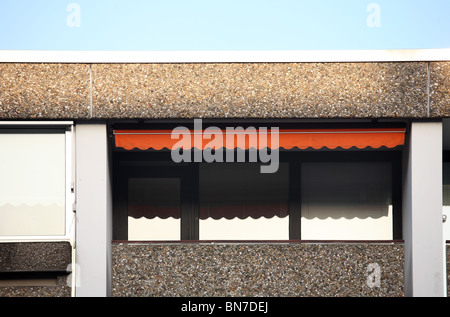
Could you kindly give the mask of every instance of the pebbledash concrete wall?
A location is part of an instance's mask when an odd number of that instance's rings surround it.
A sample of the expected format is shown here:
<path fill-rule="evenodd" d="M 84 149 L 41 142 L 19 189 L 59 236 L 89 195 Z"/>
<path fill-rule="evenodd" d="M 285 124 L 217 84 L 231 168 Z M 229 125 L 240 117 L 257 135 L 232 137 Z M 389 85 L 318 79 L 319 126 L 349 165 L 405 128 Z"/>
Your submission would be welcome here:
<path fill-rule="evenodd" d="M 0 119 L 111 119 L 252 118 L 438 118 L 450 115 L 450 82 L 449 78 L 450 62 L 391 62 L 387 63 L 283 63 L 147 64 L 68 64 L 0 63 Z"/>
<path fill-rule="evenodd" d="M 404 247 L 402 243 L 300 243 L 225 244 L 221 243 L 159 244 L 119 243 L 113 244 L 112 283 L 112 296 L 154 296 L 187 297 L 240 296 L 291 297 L 374 296 L 382 296 L 397 297 L 404 296 Z"/>

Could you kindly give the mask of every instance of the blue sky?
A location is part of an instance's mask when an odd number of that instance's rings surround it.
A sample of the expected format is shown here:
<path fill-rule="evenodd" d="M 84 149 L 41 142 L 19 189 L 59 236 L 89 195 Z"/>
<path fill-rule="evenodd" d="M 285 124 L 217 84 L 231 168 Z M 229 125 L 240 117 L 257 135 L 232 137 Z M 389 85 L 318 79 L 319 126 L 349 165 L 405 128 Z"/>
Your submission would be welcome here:
<path fill-rule="evenodd" d="M 0 0 L 0 50 L 127 50 L 131 51 L 186 50 L 329 50 L 352 49 L 401 49 L 450 48 L 450 0 L 68 0 Z M 381 24 L 377 25 L 366 22 L 376 16 Z M 72 2 L 80 10 L 68 11 Z M 377 11 L 369 10 L 372 3 L 376 4 Z M 72 21 L 80 21 L 78 25 Z"/>

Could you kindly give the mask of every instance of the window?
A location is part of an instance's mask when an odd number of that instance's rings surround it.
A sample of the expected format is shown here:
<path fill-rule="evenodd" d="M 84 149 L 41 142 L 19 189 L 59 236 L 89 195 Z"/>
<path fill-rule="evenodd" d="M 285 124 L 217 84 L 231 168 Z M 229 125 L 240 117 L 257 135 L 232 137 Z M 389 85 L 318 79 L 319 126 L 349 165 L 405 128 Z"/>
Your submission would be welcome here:
<path fill-rule="evenodd" d="M 114 155 L 115 166 L 114 240 L 137 240 L 141 241 L 178 240 L 256 241 L 267 240 L 392 240 L 401 239 L 401 151 L 280 151 L 280 164 L 277 173 L 260 174 L 260 163 L 173 163 L 169 151 L 137 152 L 118 151 Z M 139 228 L 139 237 L 136 222 L 143 223 Z M 163 227 L 163 234 L 158 232 Z"/>
<path fill-rule="evenodd" d="M 302 164 L 301 179 L 302 214 L 301 225 L 302 238 L 306 240 L 328 239 L 333 240 L 393 240 L 392 221 L 393 217 L 392 204 L 392 172 L 391 164 L 386 162 L 377 163 L 367 162 L 323 162 L 317 163 L 310 162 Z"/>
<path fill-rule="evenodd" d="M 180 186 L 180 179 L 176 178 L 130 178 L 128 181 L 128 240 L 180 240 L 180 221 L 181 215 Z"/>
<path fill-rule="evenodd" d="M 200 215 L 199 236 L 200 240 L 289 240 L 289 169 L 287 163 L 282 163 L 276 173 L 260 173 L 260 164 L 250 163 L 201 163 L 199 169 L 199 211 Z"/>
<path fill-rule="evenodd" d="M 68 220 L 66 213 L 66 206 L 68 185 L 67 180 L 67 172 L 70 165 L 67 159 L 68 137 L 64 128 L 40 129 L 17 129 L 9 128 L 0 130 L 0 237 L 4 238 L 13 237 L 43 237 L 66 236 Z"/>

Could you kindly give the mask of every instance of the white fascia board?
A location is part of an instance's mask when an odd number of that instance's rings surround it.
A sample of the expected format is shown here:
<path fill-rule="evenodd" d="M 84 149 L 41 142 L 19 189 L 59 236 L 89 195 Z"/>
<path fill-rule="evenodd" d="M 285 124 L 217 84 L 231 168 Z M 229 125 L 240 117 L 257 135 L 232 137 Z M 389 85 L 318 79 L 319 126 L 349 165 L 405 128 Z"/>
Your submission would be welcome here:
<path fill-rule="evenodd" d="M 272 51 L 70 51 L 0 50 L 0 63 L 269 63 L 344 62 L 385 62 L 430 61 L 450 61 L 450 48 L 448 49 L 389 50 L 330 50 Z"/>

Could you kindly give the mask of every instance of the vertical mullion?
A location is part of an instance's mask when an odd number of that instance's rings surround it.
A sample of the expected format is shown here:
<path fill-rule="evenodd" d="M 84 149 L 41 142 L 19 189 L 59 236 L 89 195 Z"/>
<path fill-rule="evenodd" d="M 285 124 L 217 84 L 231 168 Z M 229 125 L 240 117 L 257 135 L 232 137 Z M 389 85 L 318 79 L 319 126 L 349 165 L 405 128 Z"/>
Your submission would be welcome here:
<path fill-rule="evenodd" d="M 190 171 L 190 175 L 189 180 L 190 178 L 191 198 L 191 240 L 199 240 L 199 163 L 194 163 Z"/>
<path fill-rule="evenodd" d="M 117 171 L 118 170 L 116 167 L 116 173 L 114 186 L 115 188 L 114 202 L 113 225 L 113 240 L 128 240 L 128 179 L 129 178 Z"/>
<path fill-rule="evenodd" d="M 181 229 L 181 240 L 191 240 L 191 219 L 190 196 L 191 198 L 189 184 L 187 184 L 187 176 L 186 178 L 183 172 L 183 175 L 181 175 L 180 182 L 181 189 L 180 193 L 181 197 Z"/>
<path fill-rule="evenodd" d="M 289 164 L 289 240 L 301 240 L 301 162 L 295 160 L 291 160 Z"/>
<path fill-rule="evenodd" d="M 199 185 L 198 168 L 198 164 L 192 164 L 183 171 L 180 176 L 181 180 L 181 240 L 199 240 L 199 212 L 198 191 Z"/>
<path fill-rule="evenodd" d="M 400 160 L 396 157 L 392 162 L 392 199 L 393 233 L 393 240 L 403 240 L 402 223 L 402 165 Z"/>

